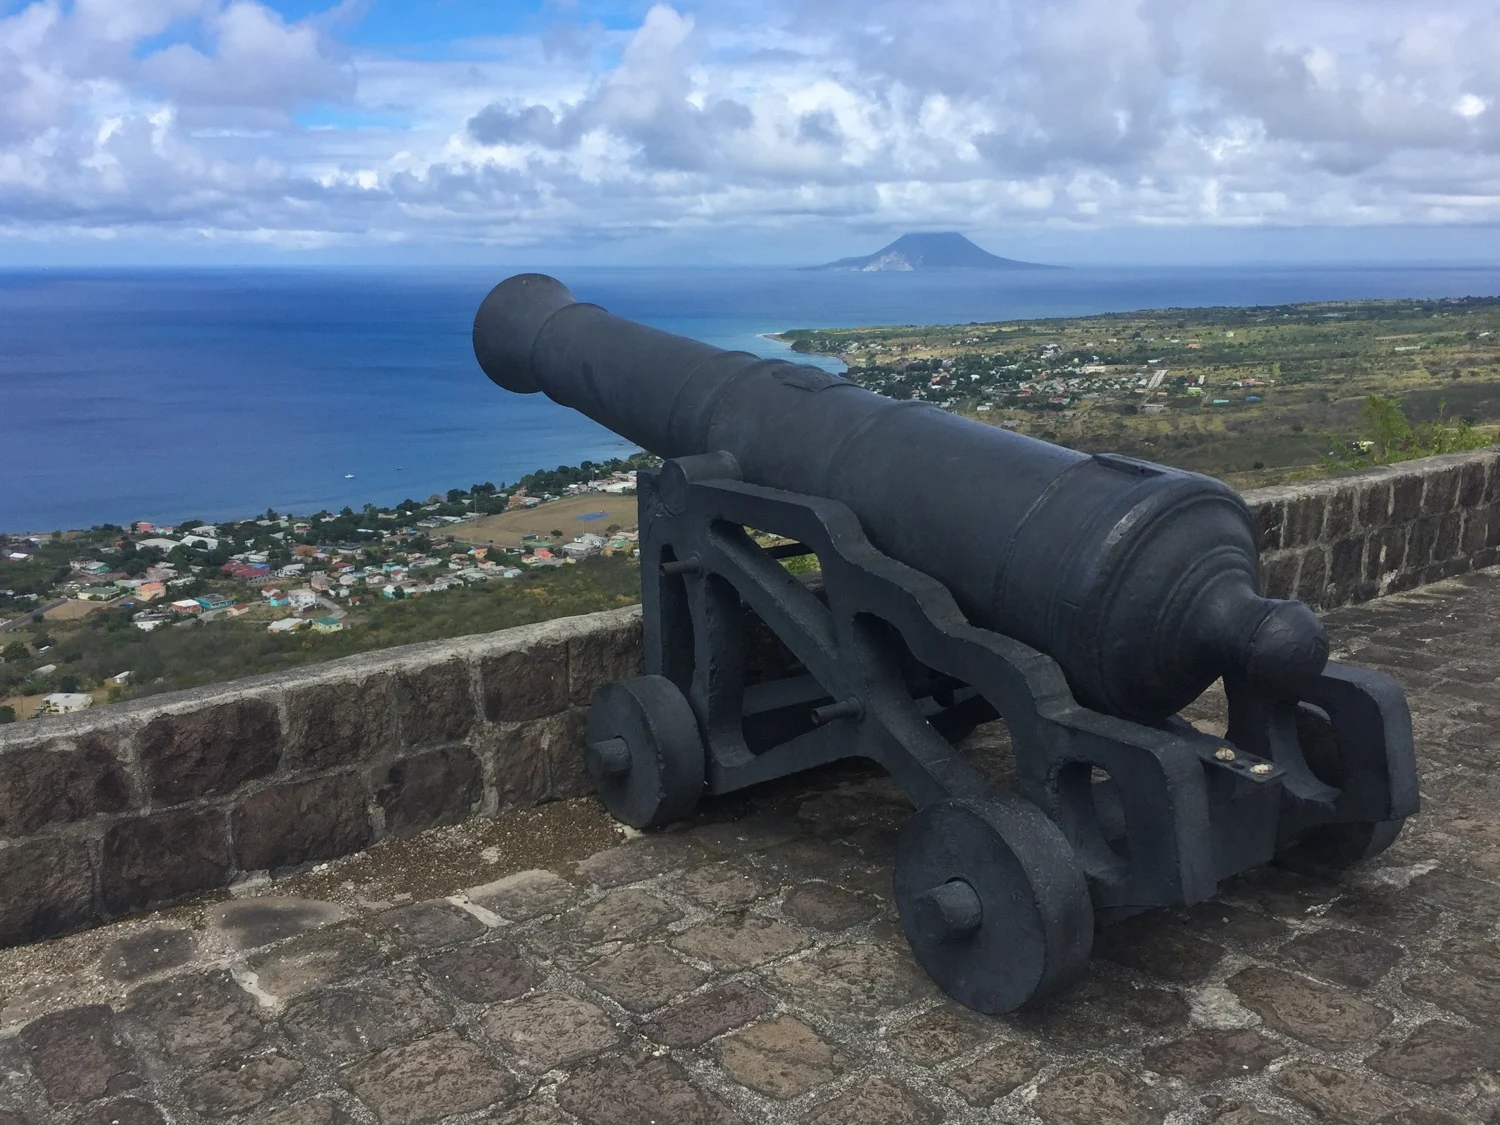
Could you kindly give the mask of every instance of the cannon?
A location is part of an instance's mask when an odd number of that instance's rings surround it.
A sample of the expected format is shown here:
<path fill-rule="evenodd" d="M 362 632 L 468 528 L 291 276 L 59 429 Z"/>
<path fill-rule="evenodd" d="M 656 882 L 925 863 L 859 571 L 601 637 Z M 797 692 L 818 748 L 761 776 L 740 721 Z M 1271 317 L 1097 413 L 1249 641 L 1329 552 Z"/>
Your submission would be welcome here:
<path fill-rule="evenodd" d="M 603 686 L 589 708 L 586 764 L 610 813 L 639 828 L 687 817 L 702 800 L 845 758 L 869 758 L 888 771 L 916 809 L 897 837 L 893 894 L 918 962 L 955 1000 L 985 1013 L 1004 1013 L 1062 988 L 1086 966 L 1096 927 L 1148 910 L 1207 901 L 1228 877 L 1277 859 L 1337 871 L 1384 850 L 1418 806 L 1411 722 L 1402 689 L 1387 675 L 1330 661 L 1323 624 L 1306 604 L 1261 596 L 1256 531 L 1244 500 L 1218 480 L 1119 455 L 1084 454 L 954 415 L 930 403 L 890 400 L 815 367 L 730 352 L 613 316 L 545 275 L 523 274 L 500 283 L 481 304 L 472 332 L 476 357 L 488 378 L 513 393 L 545 393 L 664 459 L 659 469 L 637 474 L 646 675 Z M 969 731 L 999 717 L 1012 735 L 1016 785 L 1003 790 L 958 748 Z M 783 676 L 747 675 L 746 611 L 766 625 L 792 657 Z M 1178 714 L 1218 680 L 1229 699 L 1226 737 L 1200 731 Z M 821 590 L 789 573 L 784 558 L 816 555 Z"/>

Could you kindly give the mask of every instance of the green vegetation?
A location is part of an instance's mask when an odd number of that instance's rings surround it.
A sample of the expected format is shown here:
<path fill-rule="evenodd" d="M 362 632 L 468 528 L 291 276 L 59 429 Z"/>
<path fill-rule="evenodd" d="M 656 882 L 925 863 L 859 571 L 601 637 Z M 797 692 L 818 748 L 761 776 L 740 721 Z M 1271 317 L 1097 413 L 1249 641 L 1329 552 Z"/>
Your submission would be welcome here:
<path fill-rule="evenodd" d="M 1500 298 L 1325 303 L 1253 308 L 1176 309 L 1089 317 L 948 326 L 794 330 L 783 335 L 799 353 L 837 354 L 850 366 L 849 377 L 892 398 L 932 401 L 961 414 L 1088 452 L 1117 451 L 1222 477 L 1239 487 L 1251 487 L 1398 459 L 1490 444 L 1500 433 Z"/>

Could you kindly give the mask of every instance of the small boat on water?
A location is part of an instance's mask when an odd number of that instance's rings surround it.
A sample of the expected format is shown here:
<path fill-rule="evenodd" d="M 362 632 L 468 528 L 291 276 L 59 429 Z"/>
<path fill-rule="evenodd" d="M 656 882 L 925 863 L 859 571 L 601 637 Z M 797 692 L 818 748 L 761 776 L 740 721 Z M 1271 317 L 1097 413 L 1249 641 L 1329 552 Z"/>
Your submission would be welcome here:
<path fill-rule="evenodd" d="M 354 474 L 350 473 L 346 473 L 344 479 L 354 479 Z"/>

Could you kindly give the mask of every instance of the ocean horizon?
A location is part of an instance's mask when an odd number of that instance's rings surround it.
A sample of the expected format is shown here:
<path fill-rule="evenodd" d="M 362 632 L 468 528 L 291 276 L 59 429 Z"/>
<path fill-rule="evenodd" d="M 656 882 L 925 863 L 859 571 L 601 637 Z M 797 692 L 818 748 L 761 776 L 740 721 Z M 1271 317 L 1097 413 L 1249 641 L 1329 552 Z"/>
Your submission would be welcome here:
<path fill-rule="evenodd" d="M 472 357 L 472 316 L 490 287 L 521 268 L 401 270 L 305 269 L 0 269 L 0 533 L 34 533 L 112 523 L 246 517 L 269 508 L 299 514 L 370 502 L 386 505 L 480 482 L 509 483 L 533 470 L 627 455 L 637 447 L 544 397 L 511 395 L 487 381 Z M 562 279 L 579 299 L 598 303 L 618 314 L 720 346 L 842 369 L 836 361 L 797 356 L 769 335 L 794 328 L 1016 320 L 1179 307 L 1274 305 L 1308 301 L 1500 296 L 1500 266 L 1256 266 L 1238 267 L 1125 267 L 983 273 L 824 273 L 789 269 L 537 268 Z"/>

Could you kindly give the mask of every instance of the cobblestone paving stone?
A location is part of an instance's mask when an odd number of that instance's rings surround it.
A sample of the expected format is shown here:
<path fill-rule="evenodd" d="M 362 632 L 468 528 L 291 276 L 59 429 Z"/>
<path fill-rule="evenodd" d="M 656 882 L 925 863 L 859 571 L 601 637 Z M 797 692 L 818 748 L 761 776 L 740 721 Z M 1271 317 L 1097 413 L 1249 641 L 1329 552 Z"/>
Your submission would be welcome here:
<path fill-rule="evenodd" d="M 1419 748 L 1425 806 L 1388 853 L 1333 883 L 1270 867 L 1227 882 L 1215 902 L 1142 916 L 1100 933 L 1086 978 L 1049 1004 L 1002 1019 L 979 1017 L 944 999 L 913 963 L 888 894 L 895 834 L 909 809 L 889 780 L 857 767 L 822 771 L 709 807 L 689 824 L 465 890 L 425 867 L 426 893 L 383 902 L 349 881 L 337 903 L 308 898 L 303 876 L 243 888 L 235 898 L 125 922 L 39 947 L 0 951 L 0 980 L 26 982 L 0 997 L 0 1125 L 732 1125 L 736 1123 L 878 1125 L 995 1122 L 1030 1125 L 1500 1125 L 1500 571 L 1489 571 L 1328 615 L 1337 656 L 1387 669 L 1408 684 Z M 971 751 L 1003 780 L 1006 744 L 998 727 L 976 734 Z M 1211 730 L 1223 715 L 1209 696 L 1189 716 Z M 337 887 L 341 861 L 318 868 L 323 887 Z M 399 867 L 410 841 L 377 849 Z M 437 831 L 455 848 L 462 828 Z"/>

